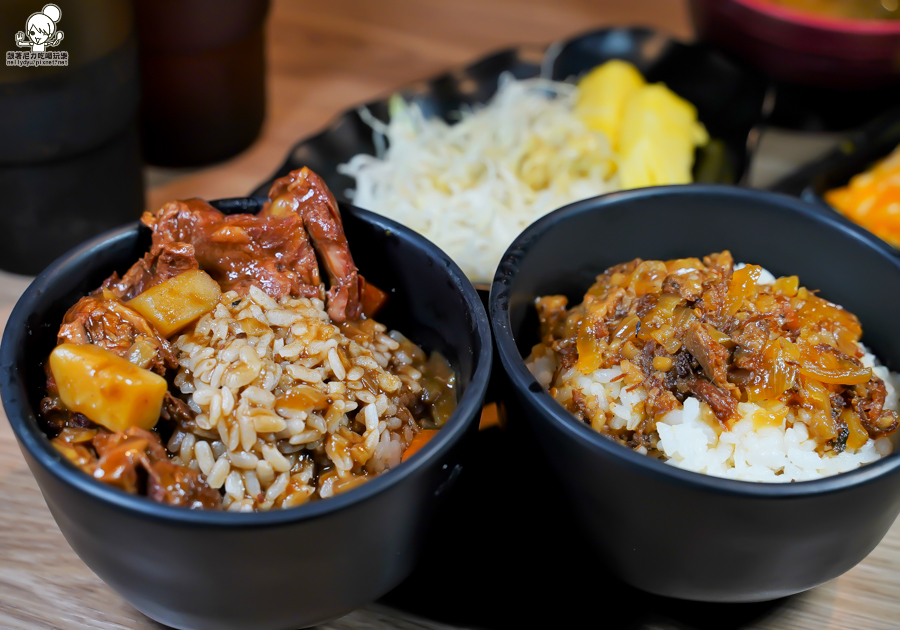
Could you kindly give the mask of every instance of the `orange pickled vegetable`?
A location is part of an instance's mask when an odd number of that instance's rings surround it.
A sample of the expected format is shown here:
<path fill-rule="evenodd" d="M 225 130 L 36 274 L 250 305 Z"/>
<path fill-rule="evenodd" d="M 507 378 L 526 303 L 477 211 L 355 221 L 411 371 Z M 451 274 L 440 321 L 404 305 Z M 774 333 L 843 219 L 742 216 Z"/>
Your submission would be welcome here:
<path fill-rule="evenodd" d="M 500 412 L 497 403 L 489 403 L 484 405 L 480 418 L 479 427 L 479 431 L 486 430 L 495 426 L 502 426 L 500 418 Z"/>
<path fill-rule="evenodd" d="M 777 279 L 773 285 L 773 289 L 775 293 L 781 294 L 787 297 L 792 297 L 796 296 L 799 288 L 799 280 L 798 276 L 786 276 Z"/>
<path fill-rule="evenodd" d="M 586 316 L 580 325 L 576 343 L 576 348 L 578 352 L 578 359 L 576 367 L 581 373 L 588 374 L 599 368 L 603 359 L 604 353 L 607 347 L 606 334 L 600 334 L 598 327 L 603 325 L 602 317 L 598 320 L 591 316 Z"/>
<path fill-rule="evenodd" d="M 371 318 L 383 307 L 387 300 L 388 294 L 367 281 L 362 296 L 362 308 L 365 316 Z"/>
<path fill-rule="evenodd" d="M 811 416 L 809 428 L 813 436 L 821 443 L 837 438 L 839 433 L 837 424 L 830 413 L 822 411 L 816 411 Z"/>
<path fill-rule="evenodd" d="M 752 383 L 747 386 L 751 401 L 756 402 L 769 399 L 776 399 L 793 386 L 798 370 L 796 364 L 799 354 L 796 345 L 785 339 L 781 338 L 767 342 L 762 353 L 762 364 L 764 369 L 754 373 Z"/>
<path fill-rule="evenodd" d="M 797 312 L 798 321 L 804 329 L 802 335 L 809 342 L 822 343 L 834 346 L 846 354 L 854 357 L 858 349 L 856 343 L 861 337 L 862 329 L 858 319 L 852 313 L 841 307 L 809 293 L 802 287 L 798 292 L 798 297 L 806 300 Z"/>
<path fill-rule="evenodd" d="M 675 310 L 684 300 L 677 294 L 663 293 L 655 306 L 641 320 L 640 330 L 637 334 L 638 338 L 645 341 L 652 339 L 663 345 L 666 339 L 671 338 L 676 332 L 670 323 L 673 319 Z"/>
<path fill-rule="evenodd" d="M 847 186 L 829 191 L 825 194 L 826 201 L 849 219 L 865 228 L 895 247 L 900 248 L 900 145 L 889 156 L 870 169 L 853 177 Z"/>
<path fill-rule="evenodd" d="M 858 449 L 866 443 L 869 437 L 867 432 L 862 426 L 859 415 L 854 411 L 846 408 L 841 414 L 841 418 L 846 424 L 849 430 L 849 434 L 846 445 L 848 448 Z"/>
<path fill-rule="evenodd" d="M 661 289 L 663 281 L 668 273 L 665 264 L 660 261 L 643 261 L 635 270 L 631 279 L 631 283 L 636 295 L 639 296 L 651 293 L 658 293 Z"/>
<path fill-rule="evenodd" d="M 627 342 L 635 336 L 641 320 L 635 314 L 624 319 L 624 321 L 612 332 L 610 343 L 610 347 L 615 349 Z"/>
<path fill-rule="evenodd" d="M 740 308 L 756 291 L 756 285 L 762 269 L 756 265 L 747 265 L 740 269 L 734 271 L 724 306 L 724 310 L 727 315 L 732 316 L 736 314 Z"/>
<path fill-rule="evenodd" d="M 856 385 L 869 381 L 872 376 L 872 369 L 859 366 L 848 360 L 835 355 L 829 346 L 819 346 L 812 348 L 807 346 L 801 348 L 799 370 L 801 374 L 825 383 L 848 385 Z"/>
<path fill-rule="evenodd" d="M 437 435 L 438 430 L 433 430 L 425 429 L 416 434 L 409 446 L 404 452 L 400 461 L 405 461 L 411 457 L 428 443 L 432 439 Z"/>

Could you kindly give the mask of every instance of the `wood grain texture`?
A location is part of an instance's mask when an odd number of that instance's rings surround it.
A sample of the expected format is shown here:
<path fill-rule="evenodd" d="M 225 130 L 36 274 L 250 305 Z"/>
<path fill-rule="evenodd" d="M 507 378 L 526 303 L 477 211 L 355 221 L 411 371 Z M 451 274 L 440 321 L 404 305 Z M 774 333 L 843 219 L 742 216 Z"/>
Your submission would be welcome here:
<path fill-rule="evenodd" d="M 603 25 L 647 25 L 685 38 L 691 33 L 685 4 L 676 0 L 445 0 L 274 0 L 269 27 L 269 115 L 260 139 L 244 153 L 227 162 L 197 171 L 150 169 L 148 207 L 153 208 L 170 199 L 192 197 L 218 198 L 245 194 L 271 174 L 297 140 L 319 129 L 340 110 L 390 92 L 395 87 L 471 60 L 496 49 L 522 43 L 544 43 Z M 88 628 L 97 630 L 162 628 L 129 606 L 100 581 L 72 552 L 57 528 L 4 420 L 0 420 L 0 595 L 0 628 L 19 630 Z M 827 629 L 887 630 L 900 627 L 900 526 L 898 522 L 870 557 L 844 576 L 807 593 L 781 601 L 766 618 L 752 622 L 747 628 L 816 630 Z M 439 624 L 374 604 L 321 627 L 331 630 L 379 630 L 388 628 L 450 630 L 449 626 Z M 3 323 L 28 280 L 0 273 L 0 319 Z M 662 630 L 681 626 L 660 624 L 646 627 Z M 498 601 L 498 606 L 519 604 Z"/>

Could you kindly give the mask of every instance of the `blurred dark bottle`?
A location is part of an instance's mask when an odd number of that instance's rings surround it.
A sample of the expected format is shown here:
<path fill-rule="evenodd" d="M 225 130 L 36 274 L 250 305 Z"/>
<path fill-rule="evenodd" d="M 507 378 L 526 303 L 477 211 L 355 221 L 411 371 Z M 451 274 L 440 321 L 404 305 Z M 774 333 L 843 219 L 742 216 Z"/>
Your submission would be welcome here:
<path fill-rule="evenodd" d="M 141 134 L 145 159 L 152 164 L 167 166 L 195 166 L 222 160 L 237 154 L 251 144 L 259 134 L 265 114 L 265 82 L 264 27 L 270 0 L 135 0 L 139 40 L 142 83 Z"/>
<path fill-rule="evenodd" d="M 69 65 L 36 67 L 0 65 L 0 237 L 0 269 L 34 275 L 65 251 L 94 235 L 138 217 L 143 208 L 143 184 L 137 125 L 139 86 L 136 42 L 131 0 L 97 0 L 59 3 L 57 9 L 47 9 L 47 0 L 0 0 L 0 50 L 5 58 L 29 50 L 32 41 L 17 35 L 36 27 L 65 34 L 56 46 L 44 45 L 46 52 L 67 52 Z M 46 12 L 57 20 L 52 26 L 46 16 L 32 22 L 32 15 Z"/>

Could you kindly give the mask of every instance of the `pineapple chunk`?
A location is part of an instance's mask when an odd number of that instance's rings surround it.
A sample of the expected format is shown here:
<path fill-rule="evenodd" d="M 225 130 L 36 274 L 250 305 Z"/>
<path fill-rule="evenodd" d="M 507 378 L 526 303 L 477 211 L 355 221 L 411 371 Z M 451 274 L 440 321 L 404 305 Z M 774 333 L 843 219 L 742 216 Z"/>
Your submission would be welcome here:
<path fill-rule="evenodd" d="M 128 302 L 127 305 L 140 313 L 165 337 L 169 337 L 214 309 L 221 293 L 218 283 L 202 270 L 189 270 L 147 290 Z"/>
<path fill-rule="evenodd" d="M 677 95 L 660 82 L 640 89 L 628 99 L 622 121 L 619 144 L 621 158 L 620 169 L 620 183 L 624 189 L 628 189 L 648 186 L 692 183 L 692 169 L 696 147 L 706 145 L 709 139 L 706 129 L 698 120 L 697 110 L 692 104 Z"/>
<path fill-rule="evenodd" d="M 123 431 L 132 426 L 149 429 L 157 423 L 167 388 L 167 381 L 158 374 L 136 366 L 125 359 L 99 346 L 87 344 L 81 345 L 64 343 L 56 347 L 50 355 L 50 368 L 58 387 L 61 400 L 68 409 L 82 414 L 94 422 L 112 431 Z"/>
<path fill-rule="evenodd" d="M 622 120 L 627 102 L 633 94 L 646 85 L 644 78 L 634 65 L 625 61 L 613 59 L 592 70 L 579 81 L 577 102 L 575 112 L 590 129 L 602 132 L 606 135 L 614 149 L 618 148 Z"/>

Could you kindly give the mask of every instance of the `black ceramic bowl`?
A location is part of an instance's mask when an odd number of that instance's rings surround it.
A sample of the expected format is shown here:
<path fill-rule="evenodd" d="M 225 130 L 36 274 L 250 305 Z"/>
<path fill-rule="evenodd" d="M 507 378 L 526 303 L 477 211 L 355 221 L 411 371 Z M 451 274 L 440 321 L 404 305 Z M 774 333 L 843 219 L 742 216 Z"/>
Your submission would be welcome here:
<path fill-rule="evenodd" d="M 666 259 L 703 255 L 729 248 L 737 260 L 761 264 L 776 275 L 798 274 L 802 283 L 860 316 L 865 342 L 892 370 L 900 369 L 900 337 L 897 333 L 896 313 L 900 312 L 900 263 L 889 248 L 860 229 L 814 209 L 802 201 L 768 192 L 711 186 L 657 188 L 617 193 L 573 204 L 537 221 L 518 237 L 503 258 L 491 289 L 491 317 L 498 353 L 511 383 L 509 422 L 524 418 L 561 481 L 557 486 L 568 495 L 590 541 L 615 574 L 628 583 L 653 593 L 685 599 L 725 602 L 763 601 L 800 592 L 840 575 L 862 560 L 880 541 L 900 511 L 900 456 L 894 454 L 859 470 L 820 480 L 789 484 L 770 484 L 725 480 L 679 469 L 616 444 L 577 420 L 540 387 L 522 362 L 538 338 L 534 297 L 562 293 L 578 304 L 596 275 L 612 265 L 637 258 Z"/>
<path fill-rule="evenodd" d="M 143 613 L 165 624 L 184 629 L 214 629 L 243 628 L 289 630 L 326 621 L 374 600 L 398 584 L 411 570 L 426 536 L 433 511 L 461 471 L 462 457 L 474 432 L 491 369 L 491 343 L 487 316 L 473 287 L 454 263 L 430 242 L 396 223 L 365 211 L 342 205 L 345 228 L 357 263 L 368 279 L 391 294 L 378 320 L 403 332 L 426 349 L 442 351 L 460 376 L 459 407 L 437 437 L 406 463 L 348 493 L 291 509 L 252 514 L 188 510 L 155 503 L 93 480 L 59 456 L 39 428 L 36 415 L 44 384 L 40 365 L 55 344 L 55 336 L 65 310 L 114 271 L 125 271 L 149 247 L 149 231 L 132 223 L 68 253 L 38 277 L 19 300 L 7 324 L 0 350 L 0 382 L 4 407 L 20 446 L 58 525 L 73 549 L 98 576 Z M 242 198 L 217 203 L 224 211 L 258 211 L 260 201 Z"/>

